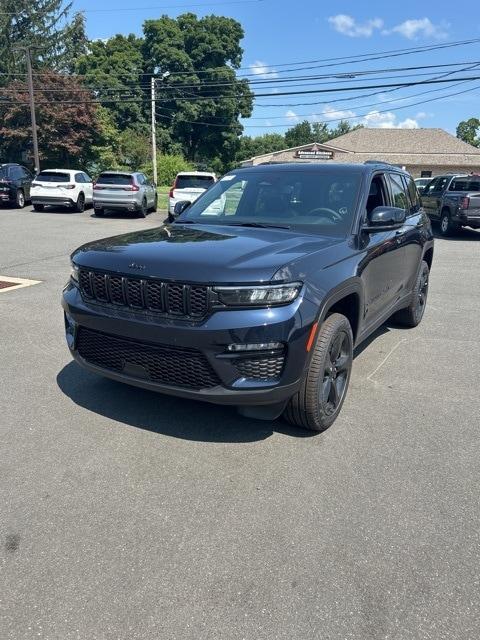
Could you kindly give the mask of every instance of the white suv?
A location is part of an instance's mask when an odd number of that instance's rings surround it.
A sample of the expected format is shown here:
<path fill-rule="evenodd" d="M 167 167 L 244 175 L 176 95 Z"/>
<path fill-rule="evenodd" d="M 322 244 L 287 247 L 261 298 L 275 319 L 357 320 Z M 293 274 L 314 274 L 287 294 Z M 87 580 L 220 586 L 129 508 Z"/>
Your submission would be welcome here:
<path fill-rule="evenodd" d="M 78 212 L 82 212 L 87 204 L 92 204 L 93 200 L 93 184 L 91 178 L 85 173 L 79 170 L 59 169 L 51 169 L 42 171 L 36 176 L 31 187 L 31 201 L 35 211 L 43 211 L 45 206 L 59 206 L 71 208 Z"/>
<path fill-rule="evenodd" d="M 177 174 L 175 181 L 169 193 L 169 206 L 168 217 L 169 221 L 173 221 L 175 217 L 174 207 L 177 202 L 186 201 L 193 202 L 212 185 L 217 182 L 216 174 L 208 172 L 193 171 L 189 172 L 181 172 Z"/>

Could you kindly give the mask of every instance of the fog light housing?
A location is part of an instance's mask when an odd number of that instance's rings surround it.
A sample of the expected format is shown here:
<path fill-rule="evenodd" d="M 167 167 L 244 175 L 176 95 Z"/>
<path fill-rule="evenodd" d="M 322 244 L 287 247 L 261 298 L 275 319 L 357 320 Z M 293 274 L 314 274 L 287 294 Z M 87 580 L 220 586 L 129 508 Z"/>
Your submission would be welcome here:
<path fill-rule="evenodd" d="M 239 344 L 232 344 L 228 345 L 227 350 L 230 352 L 241 352 L 264 351 L 279 350 L 283 350 L 284 346 L 282 342 L 270 342 L 268 343 L 261 343 Z"/>

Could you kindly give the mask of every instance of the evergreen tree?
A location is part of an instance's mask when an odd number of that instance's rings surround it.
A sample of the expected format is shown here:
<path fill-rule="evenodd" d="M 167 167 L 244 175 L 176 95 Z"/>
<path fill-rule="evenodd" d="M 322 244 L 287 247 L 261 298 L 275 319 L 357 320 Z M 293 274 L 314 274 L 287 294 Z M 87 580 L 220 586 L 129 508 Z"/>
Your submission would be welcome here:
<path fill-rule="evenodd" d="M 72 3 L 61 0 L 31 0 L 19 2 L 19 0 L 2 0 L 0 18 L 0 84 L 4 84 L 14 76 L 25 72 L 25 57 L 23 53 L 14 51 L 17 46 L 33 46 L 32 57 L 36 68 L 48 68 L 61 71 L 71 69 L 72 56 L 78 55 L 80 51 L 86 44 L 85 26 L 83 16 L 76 15 L 70 23 L 69 19 Z"/>

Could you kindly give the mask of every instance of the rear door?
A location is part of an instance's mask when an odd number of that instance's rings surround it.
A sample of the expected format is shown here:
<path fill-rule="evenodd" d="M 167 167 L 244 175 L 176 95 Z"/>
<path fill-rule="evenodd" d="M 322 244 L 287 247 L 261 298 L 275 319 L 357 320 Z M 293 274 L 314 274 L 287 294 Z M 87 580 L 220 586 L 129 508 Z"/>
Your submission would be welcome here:
<path fill-rule="evenodd" d="M 439 220 L 442 206 L 442 197 L 444 192 L 447 188 L 453 176 L 440 176 L 434 180 L 434 182 L 429 184 L 428 187 L 422 196 L 422 200 L 426 213 L 434 220 Z"/>
<path fill-rule="evenodd" d="M 193 202 L 212 185 L 215 181 L 214 177 L 194 174 L 186 174 L 177 176 L 173 192 L 173 197 L 177 200 L 186 200 Z"/>
<path fill-rule="evenodd" d="M 114 204 L 119 203 L 127 203 L 136 199 L 139 189 L 134 183 L 132 175 L 127 173 L 122 174 L 103 172 L 99 177 L 94 187 L 94 199 L 101 202 Z"/>

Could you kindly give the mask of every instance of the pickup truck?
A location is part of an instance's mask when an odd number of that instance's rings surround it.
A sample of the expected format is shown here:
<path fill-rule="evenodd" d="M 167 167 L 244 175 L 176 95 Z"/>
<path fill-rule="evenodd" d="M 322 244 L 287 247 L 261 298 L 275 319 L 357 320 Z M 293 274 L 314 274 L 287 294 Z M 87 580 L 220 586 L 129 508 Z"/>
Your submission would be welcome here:
<path fill-rule="evenodd" d="M 441 235 L 449 236 L 461 227 L 469 226 L 475 229 L 480 228 L 480 175 L 457 175 L 452 174 L 435 177 L 425 188 L 421 196 L 424 208 L 433 223 L 438 221 Z"/>

